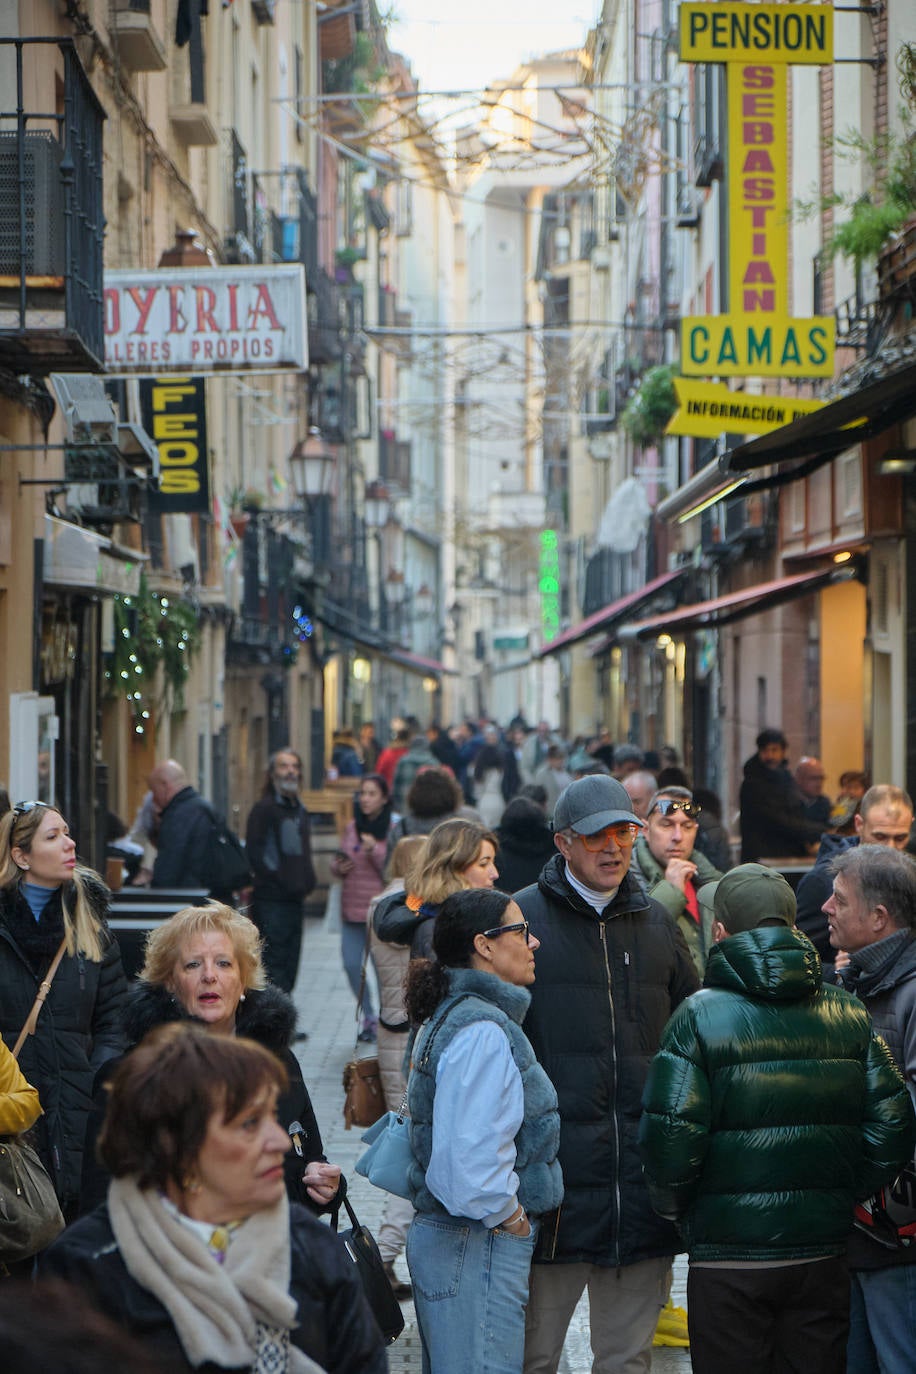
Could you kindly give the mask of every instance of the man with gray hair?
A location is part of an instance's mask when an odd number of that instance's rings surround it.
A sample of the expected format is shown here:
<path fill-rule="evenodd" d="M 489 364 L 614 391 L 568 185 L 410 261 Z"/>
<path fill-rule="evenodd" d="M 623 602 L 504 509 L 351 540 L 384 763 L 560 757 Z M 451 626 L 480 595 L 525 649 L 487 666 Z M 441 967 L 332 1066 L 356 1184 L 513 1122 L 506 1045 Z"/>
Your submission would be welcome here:
<path fill-rule="evenodd" d="M 834 860 L 833 893 L 824 905 L 840 982 L 864 1003 L 904 1077 L 911 1096 L 916 1101 L 916 865 L 908 855 L 894 848 L 862 843 Z M 916 1224 L 912 1171 L 889 1193 L 887 1210 L 893 1224 L 884 1244 L 860 1226 L 851 1234 L 848 1253 L 852 1282 L 848 1370 L 881 1370 L 883 1374 L 911 1374 L 916 1343 L 916 1246 L 901 1243 L 889 1249 L 886 1240 L 897 1238 L 897 1227 Z M 876 1219 L 873 1208 L 859 1218 L 861 1222 Z"/>

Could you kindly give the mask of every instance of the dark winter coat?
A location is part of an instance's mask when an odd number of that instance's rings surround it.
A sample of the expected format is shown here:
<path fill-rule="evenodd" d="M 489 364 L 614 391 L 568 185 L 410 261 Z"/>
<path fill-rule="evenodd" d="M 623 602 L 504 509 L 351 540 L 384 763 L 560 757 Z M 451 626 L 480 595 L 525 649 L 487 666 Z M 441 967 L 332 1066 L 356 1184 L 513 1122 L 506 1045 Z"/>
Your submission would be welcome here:
<path fill-rule="evenodd" d="M 903 1081 L 863 1007 L 854 997 L 821 981 L 820 962 L 807 937 L 782 925 L 748 931 L 723 940 L 710 952 L 704 989 L 679 1007 L 666 1030 L 647 1083 L 640 1143 L 654 1204 L 663 1215 L 679 1220 L 692 1261 L 802 1260 L 845 1252 L 855 1203 L 894 1178 L 913 1150 L 916 1122 Z"/>
<path fill-rule="evenodd" d="M 499 844 L 495 862 L 499 875 L 496 885 L 499 890 L 512 894 L 536 882 L 544 866 L 556 852 L 552 831 L 546 822 L 534 825 L 527 817 L 512 818 L 504 816 L 497 833 Z"/>
<path fill-rule="evenodd" d="M 299 1325 L 291 1332 L 291 1341 L 330 1374 L 386 1374 L 387 1362 L 383 1340 L 365 1301 L 358 1272 L 340 1240 L 328 1228 L 294 1204 L 290 1209 L 291 1295 L 298 1304 Z M 185 1355 L 168 1312 L 161 1302 L 130 1275 L 115 1241 L 107 1209 L 104 1203 L 63 1233 L 45 1253 L 40 1263 L 39 1278 L 61 1278 L 79 1289 L 90 1306 L 142 1341 L 147 1352 L 172 1374 L 190 1374 L 192 1367 Z M 196 1374 L 242 1374 L 209 1362 L 196 1368 Z"/>
<path fill-rule="evenodd" d="M 388 897 L 381 897 L 373 917 L 373 929 L 380 940 L 393 944 L 410 946 L 412 958 L 429 958 L 432 953 L 432 937 L 434 922 L 439 909 L 437 905 L 424 903 L 417 912 L 408 907 L 404 893 L 395 893 Z"/>
<path fill-rule="evenodd" d="M 117 943 L 109 934 L 106 920 L 110 892 L 94 874 L 84 878 L 92 911 L 104 929 L 102 962 L 94 963 L 81 954 L 63 956 L 38 1019 L 35 1035 L 27 1038 L 18 1059 L 25 1077 L 38 1091 L 44 1113 L 34 1128 L 39 1153 L 52 1178 L 65 1215 L 75 1215 L 78 1203 L 86 1132 L 94 1078 L 101 1065 L 124 1050 L 120 1014 L 128 991 Z M 53 894 L 38 923 L 16 885 L 0 891 L 0 1033 L 12 1049 L 63 936 L 62 888 Z"/>
<path fill-rule="evenodd" d="M 287 1071 L 289 1086 L 278 1100 L 277 1113 L 279 1122 L 286 1128 L 297 1119 L 301 1124 L 302 1157 L 291 1149 L 284 1157 L 287 1193 L 291 1201 L 302 1203 L 311 1211 L 334 1210 L 339 1206 L 345 1187 L 338 1195 L 331 1207 L 321 1210 L 310 1199 L 301 1181 L 305 1166 L 312 1161 L 326 1161 L 321 1136 L 299 1063 L 290 1047 L 296 1023 L 295 1007 L 288 995 L 270 984 L 263 990 L 249 989 L 239 1006 L 236 1017 L 236 1034 L 256 1041 L 279 1057 Z M 138 982 L 131 987 L 123 1018 L 126 1048 L 133 1049 L 154 1027 L 173 1022 L 203 1024 L 188 1014 L 166 987 Z M 108 1174 L 95 1155 L 94 1145 L 103 1120 L 107 1094 L 105 1085 L 111 1077 L 111 1065 L 96 1084 L 91 1124 L 87 1138 L 87 1154 L 84 1175 L 82 1211 L 87 1212 L 102 1202 L 107 1194 Z"/>
<path fill-rule="evenodd" d="M 803 877 L 796 891 L 797 909 L 796 925 L 814 944 L 821 958 L 824 969 L 825 978 L 832 978 L 836 951 L 830 946 L 827 917 L 822 909 L 823 905 L 832 895 L 833 881 L 831 866 L 835 858 L 860 843 L 858 836 L 840 836 L 824 835 L 814 866 Z"/>
<path fill-rule="evenodd" d="M 214 813 L 208 802 L 190 785 L 177 792 L 161 812 L 156 840 L 157 854 L 152 873 L 152 887 L 157 888 L 210 888 L 209 878 L 204 868 L 207 851 L 207 842 L 214 824 Z"/>
<path fill-rule="evenodd" d="M 820 842 L 825 826 L 807 819 L 804 811 L 801 794 L 793 777 L 785 766 L 768 768 L 755 753 L 744 765 L 744 777 L 740 792 L 741 863 L 755 862 L 764 857 L 805 857 L 810 845 Z"/>
<path fill-rule="evenodd" d="M 253 871 L 255 900 L 284 902 L 301 901 L 313 891 L 317 882 L 311 854 L 309 814 L 299 799 L 272 793 L 255 804 L 249 815 L 246 834 L 246 855 Z"/>
<path fill-rule="evenodd" d="M 659 1218 L 650 1205 L 636 1143 L 643 1089 L 649 1065 L 671 1013 L 700 983 L 682 936 L 663 907 L 644 893 L 637 879 L 627 873 L 612 901 L 600 916 L 566 881 L 564 859 L 557 853 L 545 867 L 537 884 L 517 893 L 516 900 L 540 943 L 531 1006 L 522 1027 L 557 1090 L 561 1123 L 560 1161 L 566 1194 L 555 1223 L 545 1222 L 536 1262 L 552 1259 L 614 1267 L 675 1253 L 681 1248 L 673 1224 Z"/>
<path fill-rule="evenodd" d="M 872 1018 L 875 1031 L 882 1036 L 903 1076 L 912 1097 L 916 1098 L 916 940 L 911 938 L 900 948 L 897 939 L 892 942 L 886 961 L 873 971 L 858 972 L 853 953 L 851 965 L 842 972 L 843 985 L 862 1001 Z M 854 1269 L 882 1268 L 890 1264 L 916 1264 L 916 1247 L 910 1245 L 891 1252 L 857 1229 L 850 1238 L 848 1253 L 850 1267 Z"/>

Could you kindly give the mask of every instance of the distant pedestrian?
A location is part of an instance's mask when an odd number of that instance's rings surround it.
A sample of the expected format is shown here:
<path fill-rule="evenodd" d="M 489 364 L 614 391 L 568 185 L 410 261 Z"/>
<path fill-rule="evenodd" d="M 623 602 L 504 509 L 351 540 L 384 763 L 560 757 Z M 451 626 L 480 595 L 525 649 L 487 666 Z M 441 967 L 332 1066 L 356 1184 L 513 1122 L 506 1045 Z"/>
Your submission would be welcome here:
<path fill-rule="evenodd" d="M 559 1130 L 556 1092 L 520 1027 L 530 1001 L 538 941 L 509 895 L 492 891 L 461 891 L 445 900 L 432 934 L 435 960 L 414 962 L 408 979 L 407 1006 L 413 1024 L 422 1023 L 413 1047 L 409 1092 L 411 1163 L 408 1180 L 416 1215 L 408 1236 L 407 1249 L 425 1369 L 432 1374 L 522 1373 L 529 1266 L 538 1236 L 538 1220 L 558 1208 L 564 1192 L 557 1157 Z"/>
<path fill-rule="evenodd" d="M 495 885 L 499 890 L 512 894 L 536 881 L 545 864 L 555 851 L 553 833 L 543 809 L 530 799 L 520 796 L 513 799 L 506 807 L 496 834 L 498 842 L 496 861 L 499 874 Z"/>
<path fill-rule="evenodd" d="M 641 769 L 628 775 L 623 781 L 623 785 L 631 801 L 633 811 L 641 820 L 645 820 L 647 816 L 649 803 L 658 790 L 658 783 L 654 774 L 645 769 Z"/>
<path fill-rule="evenodd" d="M 785 1370 L 845 1374 L 849 1292 L 845 1252 L 854 1202 L 892 1180 L 912 1153 L 916 1128 L 907 1089 L 860 1002 L 821 982 L 820 963 L 806 938 L 794 929 L 795 898 L 784 877 L 758 864 L 733 869 L 717 886 L 712 947 L 703 991 L 683 1002 L 666 1027 L 646 1085 L 640 1144 L 653 1203 L 660 1214 L 678 1222 L 690 1256 L 688 1291 L 690 1349 L 693 1374 L 771 1374 Z M 867 1366 L 850 1363 L 856 1374 Z"/>
<path fill-rule="evenodd" d="M 391 741 L 381 752 L 378 758 L 375 771 L 383 777 L 388 785 L 390 794 L 393 788 L 395 770 L 399 761 L 407 751 L 410 740 L 409 731 L 403 726 L 399 726 L 393 732 Z"/>
<path fill-rule="evenodd" d="M 405 811 L 392 826 L 388 838 L 388 858 L 392 855 L 395 845 L 403 838 L 413 835 L 428 835 L 441 821 L 460 814 L 472 819 L 480 819 L 475 810 L 466 806 L 461 788 L 452 774 L 445 767 L 425 767 L 419 771 L 407 794 Z"/>
<path fill-rule="evenodd" d="M 795 780 L 801 794 L 803 810 L 808 819 L 817 822 L 826 830 L 830 825 L 831 812 L 832 808 L 830 799 L 823 791 L 826 773 L 820 760 L 812 756 L 803 756 L 795 767 Z"/>
<path fill-rule="evenodd" d="M 366 926 L 369 903 L 382 891 L 388 834 L 391 824 L 391 807 L 386 783 L 380 774 L 364 777 L 354 798 L 354 817 L 348 823 L 340 839 L 340 847 L 331 862 L 331 873 L 341 880 L 341 947 L 344 966 L 354 997 L 361 999 L 358 1039 L 375 1041 L 377 1021 L 369 987 L 362 972 L 366 956 Z"/>
<path fill-rule="evenodd" d="M 254 876 L 252 916 L 264 939 L 264 962 L 269 981 L 289 993 L 294 986 L 300 958 L 305 899 L 317 884 L 312 860 L 309 815 L 299 796 L 302 779 L 302 760 L 294 750 L 285 747 L 271 756 L 261 797 L 249 814 L 247 829 L 247 853 Z"/>
<path fill-rule="evenodd" d="M 155 844 L 157 852 L 153 866 L 151 883 L 154 888 L 190 889 L 197 888 L 210 889 L 210 875 L 207 871 L 207 841 L 213 830 L 214 814 L 209 804 L 190 783 L 185 768 L 174 759 L 158 762 L 147 778 L 157 816 Z M 232 893 L 214 894 L 231 900 Z"/>
<path fill-rule="evenodd" d="M 505 809 L 507 799 L 504 792 L 506 763 L 506 754 L 495 745 L 485 744 L 477 756 L 474 766 L 474 786 L 475 804 L 483 822 L 491 829 L 495 829 L 498 825 Z"/>
<path fill-rule="evenodd" d="M 395 812 L 401 814 L 405 811 L 407 795 L 411 786 L 417 775 L 422 768 L 439 766 L 439 761 L 430 748 L 420 723 L 414 715 L 406 719 L 405 725 L 408 733 L 408 747 L 396 764 L 391 792 L 392 803 Z"/>
<path fill-rule="evenodd" d="M 633 744 L 624 742 L 615 746 L 613 752 L 613 776 L 622 783 L 626 777 L 644 767 L 644 753 L 639 747 Z"/>
<path fill-rule="evenodd" d="M 813 851 L 820 842 L 825 826 L 809 819 L 805 814 L 799 789 L 787 766 L 787 743 L 785 735 L 778 729 L 768 728 L 757 734 L 755 754 L 745 762 L 740 794 L 741 861 L 745 863 L 768 857 L 802 857 Z"/>
<path fill-rule="evenodd" d="M 560 744 L 550 744 L 547 749 L 545 762 L 536 770 L 533 781 L 544 788 L 547 794 L 548 817 L 552 817 L 557 800 L 564 789 L 573 779 L 567 768 L 566 750 Z"/>

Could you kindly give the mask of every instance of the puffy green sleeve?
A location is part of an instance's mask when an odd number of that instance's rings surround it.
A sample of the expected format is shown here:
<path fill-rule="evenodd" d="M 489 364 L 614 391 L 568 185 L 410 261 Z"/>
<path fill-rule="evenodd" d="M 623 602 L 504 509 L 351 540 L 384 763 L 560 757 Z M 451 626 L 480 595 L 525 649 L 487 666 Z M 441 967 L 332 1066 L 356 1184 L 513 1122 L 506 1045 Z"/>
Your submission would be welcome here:
<path fill-rule="evenodd" d="M 710 1131 L 710 1088 L 697 1035 L 694 1010 L 688 1000 L 675 1012 L 664 1031 L 660 1048 L 651 1065 L 643 1097 L 644 1110 L 639 1129 L 639 1146 L 652 1206 L 661 1216 L 675 1220 L 682 1216 L 689 1206 L 706 1157 Z"/>

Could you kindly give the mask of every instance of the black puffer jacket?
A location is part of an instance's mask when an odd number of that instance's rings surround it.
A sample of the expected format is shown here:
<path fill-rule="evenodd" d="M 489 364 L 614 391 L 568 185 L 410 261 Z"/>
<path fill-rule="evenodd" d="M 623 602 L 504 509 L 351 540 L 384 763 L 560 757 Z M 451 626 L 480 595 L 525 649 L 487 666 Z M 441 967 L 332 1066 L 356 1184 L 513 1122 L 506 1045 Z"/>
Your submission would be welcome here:
<path fill-rule="evenodd" d="M 35 1035 L 27 1038 L 20 1055 L 20 1065 L 28 1081 L 38 1090 L 44 1113 L 35 1127 L 39 1153 L 53 1180 L 66 1216 L 76 1214 L 82 1169 L 84 1143 L 95 1075 L 102 1064 L 123 1052 L 121 1012 L 128 991 L 118 946 L 107 930 L 108 890 L 94 874 L 84 874 L 86 891 L 95 916 L 104 928 L 107 942 L 101 962 L 95 963 L 80 955 L 64 955 L 38 1019 Z M 62 888 L 54 893 L 37 923 L 17 885 L 0 891 L 0 1032 L 10 1049 L 14 1045 L 63 935 Z M 72 900 L 73 888 L 68 884 L 68 900 Z"/>
<path fill-rule="evenodd" d="M 387 1363 L 383 1339 L 366 1304 L 358 1273 L 341 1242 L 329 1229 L 294 1204 L 290 1209 L 290 1294 L 298 1304 L 299 1325 L 291 1332 L 291 1341 L 330 1374 L 385 1374 Z M 130 1331 L 169 1374 L 190 1374 L 192 1368 L 180 1344 L 169 1313 L 159 1300 L 130 1275 L 115 1241 L 106 1205 L 102 1205 L 64 1232 L 45 1253 L 40 1263 L 39 1277 L 58 1277 L 78 1287 L 89 1307 Z M 242 1374 L 208 1362 L 196 1367 L 196 1374 Z"/>
<path fill-rule="evenodd" d="M 262 990 L 248 990 L 237 1011 L 236 1034 L 255 1040 L 280 1058 L 287 1072 L 290 1086 L 278 1101 L 278 1120 L 286 1128 L 297 1119 L 302 1125 L 302 1157 L 291 1149 L 284 1158 L 287 1191 L 290 1201 L 303 1203 L 310 1211 L 337 1210 L 345 1190 L 344 1184 L 330 1208 L 319 1209 L 308 1196 L 301 1180 L 305 1165 L 314 1160 L 326 1161 L 321 1136 L 299 1063 L 290 1047 L 296 1023 L 296 1009 L 286 993 L 271 985 Z M 131 987 L 123 1018 L 127 1049 L 133 1049 L 154 1027 L 173 1022 L 202 1023 L 188 1014 L 166 987 L 138 982 Z M 112 1074 L 109 1066 L 97 1085 L 87 1144 L 81 1211 L 85 1213 L 105 1200 L 109 1176 L 95 1156 L 95 1141 L 103 1119 L 107 1095 L 105 1085 Z"/>
<path fill-rule="evenodd" d="M 651 1207 L 636 1145 L 642 1095 L 649 1066 L 671 1013 L 700 983 L 685 942 L 663 906 L 648 897 L 630 873 L 600 917 L 567 882 L 563 857 L 558 854 L 546 865 L 537 884 L 518 893 L 515 899 L 539 941 L 531 1007 L 522 1027 L 558 1091 L 561 1124 L 560 1162 L 566 1195 L 554 1225 L 545 1218 L 537 1261 L 587 1262 L 610 1268 L 677 1253 L 682 1247 L 672 1224 L 659 1218 Z"/>
<path fill-rule="evenodd" d="M 804 812 L 801 794 L 793 776 L 785 766 L 768 768 L 756 754 L 746 761 L 740 795 L 741 863 L 754 862 L 764 857 L 800 857 L 806 854 L 810 845 L 820 842 L 825 827 L 809 819 Z"/>

